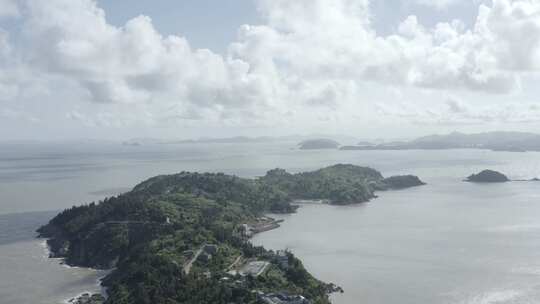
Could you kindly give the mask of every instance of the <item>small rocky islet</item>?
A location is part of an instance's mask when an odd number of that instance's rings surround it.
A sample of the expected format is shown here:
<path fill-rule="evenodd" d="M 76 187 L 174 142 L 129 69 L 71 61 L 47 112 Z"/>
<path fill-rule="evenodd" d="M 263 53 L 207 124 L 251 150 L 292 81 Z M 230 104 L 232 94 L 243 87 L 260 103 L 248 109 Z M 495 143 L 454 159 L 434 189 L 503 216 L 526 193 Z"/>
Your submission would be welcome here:
<path fill-rule="evenodd" d="M 504 174 L 500 172 L 492 170 L 484 170 L 479 173 L 470 175 L 469 177 L 464 180 L 465 182 L 478 183 L 504 183 L 513 181 L 514 182 L 540 182 L 540 178 L 536 177 L 531 179 L 513 179 L 513 180 L 509 178 Z"/>
<path fill-rule="evenodd" d="M 480 183 L 502 183 L 509 182 L 510 180 L 507 176 L 499 172 L 492 170 L 484 170 L 479 173 L 470 175 L 466 180 L 467 182 Z"/>

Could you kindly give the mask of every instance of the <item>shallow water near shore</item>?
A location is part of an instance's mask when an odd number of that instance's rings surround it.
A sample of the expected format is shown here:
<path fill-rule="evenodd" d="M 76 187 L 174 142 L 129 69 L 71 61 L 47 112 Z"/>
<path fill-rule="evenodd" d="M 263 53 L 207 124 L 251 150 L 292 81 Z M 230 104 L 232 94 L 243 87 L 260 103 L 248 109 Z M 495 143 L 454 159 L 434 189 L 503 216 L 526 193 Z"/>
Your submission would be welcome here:
<path fill-rule="evenodd" d="M 1 269 L 0 276 L 0 304 L 19 304 L 23 303 L 44 304 L 55 304 L 66 303 L 70 299 L 79 295 L 84 292 L 95 293 L 100 293 L 99 279 L 106 275 L 107 271 L 100 271 L 63 265 L 61 259 L 49 259 L 48 250 L 45 239 L 35 239 L 35 224 L 47 220 L 55 213 L 45 212 L 29 213 L 0 216 L 0 265 Z M 16 237 L 11 233 L 16 231 Z"/>
<path fill-rule="evenodd" d="M 281 228 L 257 235 L 252 241 L 272 249 L 290 249 L 302 259 L 309 271 L 322 280 L 336 283 L 345 289 L 345 293 L 332 296 L 335 304 L 379 303 L 482 304 L 539 303 L 540 296 L 540 182 L 517 182 L 495 185 L 481 185 L 461 182 L 464 177 L 487 168 L 502 171 L 514 179 L 528 179 L 540 176 L 540 153 L 514 153 L 473 150 L 427 151 L 303 151 L 291 149 L 295 143 L 273 143 L 269 144 L 225 144 L 125 147 L 113 144 L 64 146 L 38 145 L 14 145 L 0 149 L 0 299 L 1 304 L 22 303 L 58 303 L 87 291 L 100 291 L 96 283 L 103 273 L 60 265 L 59 260 L 48 259 L 42 240 L 35 239 L 35 230 L 55 215 L 58 211 L 28 212 L 42 210 L 58 210 L 125 191 L 139 182 L 151 176 L 183 171 L 222 172 L 248 177 L 262 176 L 267 170 L 279 167 L 295 172 L 315 169 L 338 163 L 348 163 L 370 166 L 381 171 L 385 176 L 410 173 L 420 176 L 429 185 L 401 191 L 379 192 L 379 198 L 367 204 L 343 207 L 324 205 L 303 205 L 296 214 L 278 217 L 286 219 Z"/>

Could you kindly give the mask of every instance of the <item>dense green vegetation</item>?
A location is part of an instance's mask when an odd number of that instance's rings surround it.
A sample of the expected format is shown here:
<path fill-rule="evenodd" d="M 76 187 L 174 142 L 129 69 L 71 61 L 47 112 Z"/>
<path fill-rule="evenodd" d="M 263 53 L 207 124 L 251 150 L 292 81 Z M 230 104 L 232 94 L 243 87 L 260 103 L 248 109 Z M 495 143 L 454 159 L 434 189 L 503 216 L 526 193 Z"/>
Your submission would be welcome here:
<path fill-rule="evenodd" d="M 275 254 L 260 247 L 255 247 L 239 233 L 239 227 L 268 212 L 290 213 L 297 209 L 291 204 L 293 199 L 327 199 L 337 204 L 346 204 L 364 202 L 374 197 L 374 190 L 393 188 L 384 179 L 380 173 L 372 169 L 348 165 L 338 165 L 312 172 L 292 174 L 276 168 L 260 179 L 244 179 L 223 174 L 204 174 L 184 172 L 175 175 L 159 176 L 145 181 L 126 194 L 106 199 L 97 204 L 93 203 L 65 210 L 40 229 L 41 236 L 49 238 L 52 255 L 64 258 L 69 265 L 116 269 L 102 282 L 108 289 L 107 304 L 148 303 L 258 303 L 255 291 L 268 292 L 284 292 L 303 295 L 314 303 L 329 303 L 327 294 L 330 287 L 311 276 L 299 260 L 289 252 L 287 256 L 289 265 L 286 269 L 274 260 Z M 244 278 L 238 277 L 228 278 L 227 269 L 240 256 L 246 259 L 255 259 L 272 262 L 271 266 L 262 276 Z M 208 260 L 195 259 L 189 271 L 185 269 L 195 252 L 206 244 L 216 244 L 218 249 Z"/>
<path fill-rule="evenodd" d="M 290 198 L 299 199 L 327 199 L 336 204 L 347 204 L 365 202 L 375 197 L 374 192 L 377 184 L 383 181 L 383 176 L 378 172 L 370 168 L 361 167 L 350 165 L 337 165 L 315 171 L 295 174 L 291 174 L 281 169 L 276 169 L 268 172 L 266 176 L 260 179 L 262 182 L 272 186 L 287 194 Z"/>

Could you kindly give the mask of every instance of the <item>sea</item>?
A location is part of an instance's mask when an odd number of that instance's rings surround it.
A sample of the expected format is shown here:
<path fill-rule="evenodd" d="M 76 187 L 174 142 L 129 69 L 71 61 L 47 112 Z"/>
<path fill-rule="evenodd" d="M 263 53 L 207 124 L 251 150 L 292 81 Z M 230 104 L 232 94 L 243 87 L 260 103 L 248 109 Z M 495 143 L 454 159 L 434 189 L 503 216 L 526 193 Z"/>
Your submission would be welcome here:
<path fill-rule="evenodd" d="M 294 142 L 148 144 L 128 146 L 112 142 L 86 141 L 81 142 L 47 143 L 25 142 L 0 144 L 0 304 L 58 304 L 85 292 L 100 292 L 99 280 L 107 272 L 65 266 L 60 259 L 49 259 L 45 241 L 36 237 L 35 229 L 47 222 L 60 210 L 125 192 L 141 181 L 159 174 L 170 174 L 183 171 L 222 172 L 250 178 L 260 176 L 270 169 L 281 168 L 294 172 L 308 171 L 339 163 L 369 166 L 380 171 L 386 176 L 405 174 L 417 175 L 428 184 L 421 187 L 397 191 L 379 192 L 377 198 L 368 203 L 351 206 L 333 206 L 317 204 L 303 204 L 296 214 L 274 216 L 285 220 L 280 228 L 257 235 L 252 242 L 274 250 L 287 249 L 299 257 L 310 272 L 323 281 L 335 283 L 344 289 L 345 293 L 331 295 L 335 304 L 473 304 L 540 303 L 540 182 L 515 181 L 503 184 L 475 184 L 462 182 L 469 175 L 484 169 L 499 170 L 517 181 L 540 177 L 540 152 L 519 153 L 479 150 L 341 151 L 335 150 L 301 151 Z"/>

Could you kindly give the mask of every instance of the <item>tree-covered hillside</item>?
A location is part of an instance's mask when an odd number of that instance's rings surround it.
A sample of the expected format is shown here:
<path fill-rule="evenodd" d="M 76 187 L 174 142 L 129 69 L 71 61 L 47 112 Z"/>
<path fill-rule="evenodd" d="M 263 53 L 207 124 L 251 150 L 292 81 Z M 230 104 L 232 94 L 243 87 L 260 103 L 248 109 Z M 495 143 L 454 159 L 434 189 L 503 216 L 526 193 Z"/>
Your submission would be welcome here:
<path fill-rule="evenodd" d="M 261 221 L 261 217 L 268 212 L 290 213 L 297 209 L 290 203 L 295 199 L 326 199 L 337 204 L 362 203 L 374 197 L 374 191 L 392 188 L 379 172 L 372 169 L 348 165 L 337 165 L 312 172 L 292 174 L 276 168 L 260 179 L 246 179 L 223 174 L 205 174 L 184 172 L 177 174 L 154 177 L 138 185 L 128 193 L 101 201 L 65 210 L 40 229 L 40 236 L 48 238 L 52 256 L 65 258 L 66 263 L 80 266 L 115 269 L 102 283 L 108 287 L 108 304 L 147 303 L 258 303 L 265 293 L 281 292 L 287 294 L 304 296 L 313 303 L 329 303 L 327 294 L 333 288 L 311 276 L 291 253 L 287 254 L 285 266 L 277 253 L 252 246 L 242 230 L 247 224 Z M 266 267 L 256 275 L 244 275 L 230 271 L 258 260 Z"/>
<path fill-rule="evenodd" d="M 285 193 L 291 198 L 300 199 L 327 199 L 336 204 L 348 204 L 366 202 L 374 197 L 375 186 L 383 181 L 383 176 L 378 172 L 370 168 L 361 167 L 350 165 L 337 165 L 314 171 L 295 174 L 291 174 L 281 169 L 276 169 L 268 172 L 261 180 L 264 184 L 271 185 L 276 188 Z"/>

